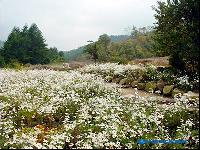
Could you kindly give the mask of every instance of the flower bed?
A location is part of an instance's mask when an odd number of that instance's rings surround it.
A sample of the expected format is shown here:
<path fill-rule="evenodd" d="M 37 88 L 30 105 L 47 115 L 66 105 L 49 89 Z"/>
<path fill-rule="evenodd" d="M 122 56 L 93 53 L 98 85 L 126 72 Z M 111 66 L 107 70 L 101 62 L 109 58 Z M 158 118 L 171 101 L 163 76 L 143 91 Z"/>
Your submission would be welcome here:
<path fill-rule="evenodd" d="M 199 78 L 197 74 L 195 79 L 190 80 L 188 76 L 187 75 L 183 76 L 182 76 L 171 68 L 168 68 L 156 67 L 152 65 L 143 66 L 139 65 L 119 65 L 116 63 L 106 63 L 104 64 L 94 64 L 88 65 L 82 68 L 81 71 L 84 72 L 88 73 L 92 73 L 100 75 L 108 82 L 113 82 L 118 83 L 123 86 L 126 87 L 131 87 L 136 88 L 150 92 L 160 93 L 167 96 L 173 96 L 175 95 L 173 94 L 178 92 L 183 94 L 189 91 L 195 90 L 199 90 L 198 86 L 199 82 Z M 168 90 L 163 90 L 164 88 Z"/>
<path fill-rule="evenodd" d="M 0 70 L 0 148 L 12 148 L 25 149 L 29 148 L 40 149 L 83 148 L 184 148 L 189 147 L 198 148 L 199 122 L 199 115 L 198 102 L 190 103 L 185 97 L 177 98 L 176 102 L 169 105 L 157 103 L 157 99 L 150 97 L 147 99 L 137 96 L 125 99 L 120 95 L 117 89 L 105 86 L 103 79 L 93 74 L 83 74 L 77 71 L 66 72 L 64 71 L 40 70 L 12 71 L 14 70 Z M 138 145 L 137 142 L 140 139 L 172 139 L 187 139 L 192 136 L 193 145 L 189 144 L 152 144 Z"/>

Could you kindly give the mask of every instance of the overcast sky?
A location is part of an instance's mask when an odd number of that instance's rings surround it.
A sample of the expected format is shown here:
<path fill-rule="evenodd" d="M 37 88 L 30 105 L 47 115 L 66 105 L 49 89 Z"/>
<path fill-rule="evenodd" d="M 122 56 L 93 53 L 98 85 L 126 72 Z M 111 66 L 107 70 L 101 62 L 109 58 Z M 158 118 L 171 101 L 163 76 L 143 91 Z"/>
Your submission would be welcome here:
<path fill-rule="evenodd" d="M 70 50 L 86 44 L 88 40 L 97 40 L 99 36 L 104 33 L 111 35 L 127 34 L 128 33 L 125 29 L 134 25 L 137 27 L 152 26 L 155 21 L 154 16 L 153 16 L 156 11 L 152 10 L 152 6 L 157 4 L 157 0 L 0 0 L 0 40 L 5 41 L 14 26 L 22 27 L 27 23 L 29 27 L 32 23 L 36 23 L 42 32 L 48 46 L 51 47 L 55 46 L 60 50 Z"/>

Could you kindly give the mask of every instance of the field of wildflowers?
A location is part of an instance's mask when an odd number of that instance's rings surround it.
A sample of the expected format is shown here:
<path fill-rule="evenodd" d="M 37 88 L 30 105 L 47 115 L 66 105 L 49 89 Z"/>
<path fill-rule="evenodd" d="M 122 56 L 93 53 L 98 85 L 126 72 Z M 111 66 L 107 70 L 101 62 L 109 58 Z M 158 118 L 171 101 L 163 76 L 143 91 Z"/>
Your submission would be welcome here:
<path fill-rule="evenodd" d="M 130 148 L 194 148 L 198 148 L 199 144 L 199 101 L 190 101 L 184 96 L 175 98 L 175 103 L 165 104 L 160 104 L 155 97 L 144 98 L 137 95 L 124 99 L 116 88 L 106 86 L 103 79 L 96 74 L 92 74 L 81 71 L 64 71 L 42 70 L 23 70 L 19 71 L 11 70 L 0 70 L 0 148 L 37 149 L 47 149 L 76 148 L 80 149 L 105 148 Z M 174 140 L 176 139 L 189 140 L 186 144 L 148 144 L 140 145 L 136 142 L 141 139 Z M 138 70 L 137 66 L 131 66 L 121 67 L 114 65 L 108 69 L 103 71 L 109 71 L 114 69 L 114 74 L 123 74 L 124 70 L 128 71 L 132 68 Z M 100 72 L 100 68 L 95 69 Z"/>
<path fill-rule="evenodd" d="M 95 74 L 100 75 L 107 81 L 120 83 L 120 82 L 123 78 L 122 84 L 127 84 L 131 85 L 131 83 L 137 81 L 138 83 L 147 84 L 145 83 L 152 84 L 160 84 L 160 82 L 164 84 L 162 88 L 160 88 L 160 86 L 156 87 L 153 91 L 160 90 L 162 91 L 165 85 L 173 85 L 173 89 L 177 88 L 181 91 L 185 92 L 198 90 L 199 88 L 199 75 L 194 75 L 196 76 L 190 79 L 187 75 L 185 75 L 181 74 L 181 73 L 166 67 L 157 67 L 153 65 L 147 64 L 149 65 L 141 65 L 143 64 L 137 65 L 129 65 L 131 64 L 125 65 L 120 65 L 116 63 L 104 63 L 100 64 L 93 64 L 87 65 L 79 70 L 82 72 L 91 73 Z M 145 90 L 145 85 L 144 88 Z"/>

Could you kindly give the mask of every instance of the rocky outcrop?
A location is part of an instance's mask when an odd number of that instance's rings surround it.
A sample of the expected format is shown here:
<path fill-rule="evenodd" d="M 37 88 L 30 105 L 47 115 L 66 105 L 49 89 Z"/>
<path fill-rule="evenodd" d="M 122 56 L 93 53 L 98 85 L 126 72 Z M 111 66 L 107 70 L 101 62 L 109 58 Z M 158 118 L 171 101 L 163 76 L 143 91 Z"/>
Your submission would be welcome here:
<path fill-rule="evenodd" d="M 164 85 L 165 87 L 165 82 L 163 80 L 159 80 L 157 83 L 157 88 L 161 91 L 163 91 Z"/>
<path fill-rule="evenodd" d="M 154 93 L 153 92 L 155 91 L 156 87 L 156 83 L 152 82 L 148 82 L 147 84 L 146 82 L 145 91 L 150 92 Z"/>
<path fill-rule="evenodd" d="M 138 83 L 137 88 L 139 90 L 144 90 L 145 88 L 145 83 Z"/>
<path fill-rule="evenodd" d="M 133 88 L 136 88 L 138 85 L 138 81 L 133 81 L 131 84 L 132 89 Z"/>
<path fill-rule="evenodd" d="M 163 95 L 170 96 L 171 96 L 172 90 L 173 92 L 174 85 L 166 85 L 165 87 L 164 85 L 163 91 Z"/>

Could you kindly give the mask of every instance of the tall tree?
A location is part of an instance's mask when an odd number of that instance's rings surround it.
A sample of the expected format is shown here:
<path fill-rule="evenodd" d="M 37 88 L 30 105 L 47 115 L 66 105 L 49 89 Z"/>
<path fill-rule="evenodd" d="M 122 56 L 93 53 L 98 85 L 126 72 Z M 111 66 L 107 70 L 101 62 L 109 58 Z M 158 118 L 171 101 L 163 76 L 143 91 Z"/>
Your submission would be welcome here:
<path fill-rule="evenodd" d="M 170 61 L 171 65 L 181 70 L 185 70 L 189 73 L 193 73 L 198 71 L 199 48 L 199 22 L 200 18 L 199 11 L 199 0 L 168 0 L 167 3 L 162 2 L 158 2 L 158 7 L 154 8 L 156 12 L 155 17 L 157 21 L 155 29 L 156 29 L 154 38 L 155 42 L 155 47 L 160 55 L 170 55 Z"/>
<path fill-rule="evenodd" d="M 84 51 L 89 54 L 90 54 L 90 55 L 92 58 L 92 60 L 93 58 L 96 64 L 96 62 L 99 57 L 98 58 L 97 46 L 97 42 L 89 41 L 91 42 L 93 42 L 85 46 Z"/>
<path fill-rule="evenodd" d="M 98 57 L 99 61 L 108 61 L 109 59 L 109 45 L 111 41 L 111 38 L 106 34 L 102 34 L 104 35 L 100 35 L 98 40 L 97 43 L 97 49 Z"/>
<path fill-rule="evenodd" d="M 29 46 L 31 46 L 28 49 L 30 57 L 31 57 L 30 62 L 33 64 L 44 63 L 48 63 L 49 61 L 47 57 L 48 52 L 46 47 L 47 45 L 45 44 L 45 40 L 42 35 L 42 33 L 39 29 L 36 24 L 32 24 L 29 29 L 28 32 L 30 40 L 31 41 Z"/>
<path fill-rule="evenodd" d="M 37 64 L 41 63 L 42 64 L 49 63 L 50 61 L 49 57 L 48 59 L 48 54 L 49 52 L 46 46 L 45 41 L 40 30 L 39 29 L 36 24 L 32 24 L 29 29 L 27 25 L 25 25 L 21 30 L 17 27 L 14 27 L 3 47 L 1 51 L 1 55 L 4 57 L 5 61 L 5 63 L 8 63 L 12 61 L 13 60 L 17 60 L 22 63 L 26 63 Z"/>
<path fill-rule="evenodd" d="M 14 27 L 11 33 L 8 37 L 7 41 L 5 42 L 3 47 L 2 50 L 2 55 L 4 58 L 6 63 L 8 63 L 12 60 L 14 59 L 18 59 L 19 61 L 24 62 L 24 57 L 26 54 L 25 50 L 22 47 L 23 39 L 20 29 L 16 27 Z"/>

